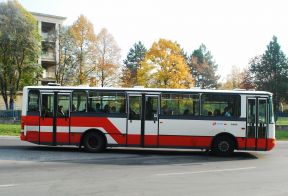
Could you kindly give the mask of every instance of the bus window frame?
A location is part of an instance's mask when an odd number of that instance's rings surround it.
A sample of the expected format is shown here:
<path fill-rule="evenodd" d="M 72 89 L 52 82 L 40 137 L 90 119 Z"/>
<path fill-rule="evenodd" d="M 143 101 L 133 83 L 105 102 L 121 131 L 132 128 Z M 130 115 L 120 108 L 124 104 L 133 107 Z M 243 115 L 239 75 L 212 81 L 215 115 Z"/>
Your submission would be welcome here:
<path fill-rule="evenodd" d="M 88 97 L 88 90 L 74 90 L 71 92 L 70 107 L 70 116 L 73 114 L 80 114 L 87 113 L 87 109 Z M 72 107 L 73 103 L 74 92 L 85 92 L 86 94 L 86 104 L 85 111 L 72 111 Z M 74 116 L 78 116 L 80 115 L 76 115 Z"/>
<path fill-rule="evenodd" d="M 200 112 L 200 116 L 211 119 L 222 120 L 228 120 L 232 119 L 233 120 L 242 119 L 241 116 L 241 104 L 242 106 L 241 99 L 241 94 L 239 93 L 240 94 L 233 93 L 229 94 L 231 93 L 207 93 L 203 92 L 205 93 L 201 93 L 201 101 L 200 106 L 201 104 Z M 239 111 L 238 112 L 237 116 L 233 115 L 235 116 L 225 117 L 227 116 L 215 116 L 211 115 L 213 116 L 204 115 L 202 114 L 203 104 L 203 94 L 204 96 L 207 95 L 213 95 L 230 96 L 237 96 L 237 98 L 236 100 L 238 101 L 239 105 L 237 106 Z"/>
<path fill-rule="evenodd" d="M 115 118 L 127 118 L 127 108 L 126 110 L 127 104 L 127 94 L 124 90 L 122 91 L 113 91 L 98 89 L 91 89 L 89 90 L 74 90 L 72 93 L 72 97 L 71 106 L 72 108 L 73 100 L 73 92 L 78 91 L 85 91 L 86 93 L 86 110 L 85 112 L 81 112 L 77 111 L 72 112 L 72 109 L 70 115 L 73 116 L 91 116 Z M 125 113 L 103 113 L 95 111 L 88 111 L 89 93 L 91 91 L 95 91 L 101 93 L 122 93 L 124 96 L 125 109 Z"/>
<path fill-rule="evenodd" d="M 40 116 L 41 102 L 41 95 L 40 90 L 36 89 L 28 89 L 27 96 L 27 103 L 26 114 L 29 116 Z M 30 92 L 34 92 L 33 91 L 38 93 L 38 110 L 36 111 L 29 111 L 29 98 Z"/>
<path fill-rule="evenodd" d="M 200 119 L 201 117 L 201 93 L 199 92 L 169 92 L 163 92 L 163 90 L 160 94 L 159 115 L 159 120 L 160 118 L 163 119 Z M 162 109 L 163 94 L 170 94 L 187 95 L 197 95 L 199 96 L 198 107 L 198 115 L 196 115 L 190 114 L 192 115 L 177 114 L 173 115 L 163 114 Z"/>

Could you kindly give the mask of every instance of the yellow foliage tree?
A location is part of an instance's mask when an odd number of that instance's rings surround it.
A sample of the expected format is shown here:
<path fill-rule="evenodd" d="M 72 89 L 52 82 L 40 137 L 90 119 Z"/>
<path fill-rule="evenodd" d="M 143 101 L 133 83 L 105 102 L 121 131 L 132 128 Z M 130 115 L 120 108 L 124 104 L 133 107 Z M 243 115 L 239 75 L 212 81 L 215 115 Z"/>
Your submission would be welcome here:
<path fill-rule="evenodd" d="M 189 69 L 181 52 L 181 48 L 177 42 L 173 42 L 169 40 L 161 39 L 157 42 L 154 42 L 152 46 L 146 54 L 145 59 L 140 63 L 140 67 L 137 73 L 138 77 L 138 84 L 147 87 L 170 88 L 191 88 L 194 84 L 194 82 Z"/>
<path fill-rule="evenodd" d="M 79 70 L 79 74 L 77 83 L 79 84 L 83 84 L 88 81 L 87 80 L 89 74 L 93 71 L 95 66 L 93 66 L 94 60 L 93 54 L 95 42 L 96 40 L 96 36 L 94 32 L 93 24 L 84 16 L 80 15 L 70 28 L 69 30 L 71 34 L 74 41 L 75 46 L 75 50 L 74 53 L 76 57 L 77 69 Z"/>
<path fill-rule="evenodd" d="M 101 87 L 108 86 L 115 86 L 118 84 L 119 74 L 119 70 L 120 49 L 113 36 L 109 33 L 107 29 L 103 28 L 97 36 L 97 40 L 95 46 L 95 55 L 96 69 L 95 67 L 96 74 L 96 78 L 97 82 Z"/>

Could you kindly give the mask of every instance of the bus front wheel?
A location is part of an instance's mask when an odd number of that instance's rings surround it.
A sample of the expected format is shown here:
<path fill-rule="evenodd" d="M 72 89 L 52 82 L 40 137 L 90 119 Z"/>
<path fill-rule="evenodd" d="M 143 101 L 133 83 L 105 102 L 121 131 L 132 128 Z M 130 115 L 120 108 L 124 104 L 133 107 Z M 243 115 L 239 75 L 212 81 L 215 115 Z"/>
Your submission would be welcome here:
<path fill-rule="evenodd" d="M 222 135 L 224 136 L 219 136 L 214 139 L 212 146 L 212 153 L 218 156 L 228 156 L 232 154 L 235 149 L 235 144 L 232 138 L 228 136 Z"/>
<path fill-rule="evenodd" d="M 103 152 L 106 147 L 106 143 L 105 136 L 102 134 L 98 132 L 89 132 L 84 136 L 83 143 L 84 149 L 89 152 Z"/>

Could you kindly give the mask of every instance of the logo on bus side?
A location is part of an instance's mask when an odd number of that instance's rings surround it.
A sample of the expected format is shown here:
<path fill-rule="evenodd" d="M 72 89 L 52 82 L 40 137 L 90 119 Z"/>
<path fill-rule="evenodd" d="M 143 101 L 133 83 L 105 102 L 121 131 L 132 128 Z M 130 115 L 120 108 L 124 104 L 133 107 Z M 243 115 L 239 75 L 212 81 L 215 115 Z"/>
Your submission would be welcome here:
<path fill-rule="evenodd" d="M 212 126 L 226 126 L 227 124 L 228 123 L 218 122 L 214 122 L 213 121 Z"/>

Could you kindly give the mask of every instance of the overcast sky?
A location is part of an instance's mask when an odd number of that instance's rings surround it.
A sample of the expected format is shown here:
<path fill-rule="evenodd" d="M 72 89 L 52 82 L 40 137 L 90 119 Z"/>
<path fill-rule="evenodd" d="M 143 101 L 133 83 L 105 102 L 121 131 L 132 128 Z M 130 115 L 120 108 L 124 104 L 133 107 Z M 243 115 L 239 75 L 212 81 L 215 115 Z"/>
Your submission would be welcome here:
<path fill-rule="evenodd" d="M 84 14 L 94 25 L 94 29 L 97 34 L 104 26 L 114 37 L 122 51 L 122 60 L 126 57 L 128 51 L 135 42 L 142 41 L 148 49 L 159 37 L 176 41 L 189 53 L 198 47 L 203 42 L 211 52 L 219 67 L 219 73 L 223 77 L 230 72 L 232 65 L 243 67 L 247 66 L 250 59 L 256 55 L 262 54 L 273 35 L 276 35 L 283 51 L 288 55 L 288 1 L 282 0 L 170 0 L 72 0 L 18 0 L 28 11 L 37 12 L 67 17 L 65 24 L 72 24 L 80 14 Z"/>

